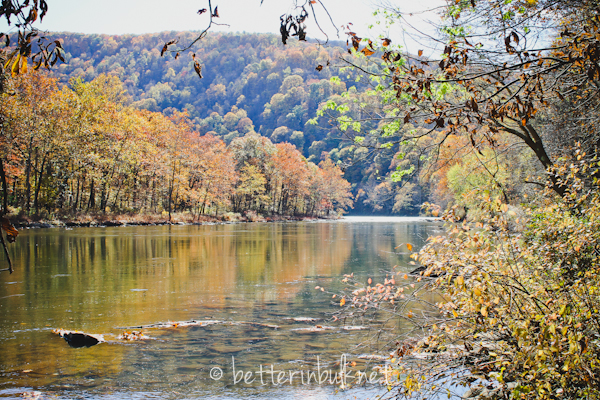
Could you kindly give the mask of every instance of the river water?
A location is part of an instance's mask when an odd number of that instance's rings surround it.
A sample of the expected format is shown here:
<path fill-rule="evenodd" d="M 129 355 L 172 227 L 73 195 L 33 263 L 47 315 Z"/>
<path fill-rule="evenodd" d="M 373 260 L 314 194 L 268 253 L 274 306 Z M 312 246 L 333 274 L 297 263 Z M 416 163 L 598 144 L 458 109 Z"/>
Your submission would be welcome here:
<path fill-rule="evenodd" d="M 358 347 L 373 331 L 342 321 L 333 321 L 330 314 L 340 309 L 339 301 L 331 296 L 343 289 L 342 275 L 353 273 L 358 281 L 381 279 L 394 268 L 403 273 L 411 270 L 405 243 L 411 243 L 417 250 L 429 235 L 440 231 L 440 223 L 416 218 L 381 218 L 357 217 L 336 221 L 234 224 L 226 225 L 127 227 L 23 230 L 11 250 L 16 272 L 0 274 L 0 398 L 128 399 L 232 398 L 281 399 L 305 397 L 319 399 L 371 398 L 386 391 L 380 385 L 367 383 L 344 390 L 323 378 L 334 377 L 343 361 L 356 361 L 355 369 L 372 373 L 378 363 L 368 359 L 386 349 Z M 58 328 L 102 335 L 108 341 L 89 348 L 72 348 L 51 330 Z M 149 325 L 141 330 L 152 339 L 128 342 L 117 338 L 120 333 Z"/>

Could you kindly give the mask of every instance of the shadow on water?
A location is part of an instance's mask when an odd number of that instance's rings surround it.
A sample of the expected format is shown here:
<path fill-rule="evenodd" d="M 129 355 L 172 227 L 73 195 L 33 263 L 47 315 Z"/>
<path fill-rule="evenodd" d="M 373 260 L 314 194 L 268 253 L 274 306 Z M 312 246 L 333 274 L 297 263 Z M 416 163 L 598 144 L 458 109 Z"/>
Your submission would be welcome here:
<path fill-rule="evenodd" d="M 314 289 L 316 285 L 339 291 L 341 275 L 354 272 L 358 277 L 377 277 L 395 265 L 408 272 L 409 254 L 396 253 L 395 246 L 411 242 L 417 249 L 440 224 L 417 219 L 388 218 L 384 220 L 350 218 L 342 221 L 194 226 L 161 226 L 30 230 L 22 232 L 12 249 L 16 273 L 0 275 L 0 398 L 21 398 L 23 391 L 33 398 L 92 398 L 96 399 L 147 398 L 230 398 L 283 399 L 303 397 L 320 398 L 368 398 L 383 391 L 378 385 L 369 385 L 338 393 L 339 386 L 314 378 L 328 370 L 331 378 L 340 369 L 341 356 L 356 357 L 348 350 L 363 339 L 362 330 L 347 330 L 330 320 L 329 314 L 340 307 L 333 304 L 330 296 Z M 194 319 L 220 321 L 213 324 L 143 330 L 152 339 L 136 342 L 111 341 L 122 331 L 115 328 Z M 51 333 L 55 327 L 105 335 L 108 341 L 89 348 L 70 348 L 63 339 Z M 355 370 L 371 370 L 376 363 L 359 359 Z M 305 382 L 311 371 L 313 380 Z M 317 324 L 328 329 L 314 329 Z"/>

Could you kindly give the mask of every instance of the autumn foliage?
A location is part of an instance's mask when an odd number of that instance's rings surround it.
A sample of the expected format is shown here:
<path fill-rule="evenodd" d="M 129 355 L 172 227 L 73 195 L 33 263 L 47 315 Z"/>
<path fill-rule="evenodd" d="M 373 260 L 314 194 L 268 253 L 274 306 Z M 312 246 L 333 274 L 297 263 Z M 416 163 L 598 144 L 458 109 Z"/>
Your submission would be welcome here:
<path fill-rule="evenodd" d="M 127 93 L 117 77 L 102 75 L 91 82 L 72 79 L 69 86 L 60 85 L 56 79 L 42 73 L 28 73 L 9 80 L 9 90 L 3 95 L 1 112 L 4 120 L 0 157 L 3 165 L 4 203 L 9 210 L 29 214 L 132 212 L 162 213 L 169 216 L 174 212 L 187 212 L 195 215 L 218 215 L 231 211 L 242 213 L 251 210 L 264 214 L 307 215 L 320 215 L 350 207 L 348 183 L 344 181 L 338 168 L 329 163 L 321 168 L 307 161 L 295 147 L 288 143 L 275 144 L 253 132 L 236 139 L 228 146 L 217 136 L 195 132 L 186 112 L 172 111 L 168 116 L 162 113 L 136 109 L 127 106 Z"/>

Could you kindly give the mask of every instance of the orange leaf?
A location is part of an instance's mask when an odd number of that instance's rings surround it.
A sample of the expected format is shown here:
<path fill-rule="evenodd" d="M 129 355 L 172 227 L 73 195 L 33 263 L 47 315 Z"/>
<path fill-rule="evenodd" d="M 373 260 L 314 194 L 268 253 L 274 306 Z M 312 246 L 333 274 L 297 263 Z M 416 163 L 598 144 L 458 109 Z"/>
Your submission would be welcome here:
<path fill-rule="evenodd" d="M 10 243 L 14 242 L 15 241 L 17 236 L 18 236 L 18 231 L 10 222 L 7 218 L 3 217 L 0 219 L 1 227 L 7 234 L 7 238 Z"/>
<path fill-rule="evenodd" d="M 346 302 L 345 298 L 342 298 L 340 301 L 340 306 L 344 306 Z"/>
<path fill-rule="evenodd" d="M 366 47 L 361 50 L 361 52 L 366 56 L 370 56 L 374 54 L 376 52 L 372 50 L 367 48 L 368 47 Z"/>

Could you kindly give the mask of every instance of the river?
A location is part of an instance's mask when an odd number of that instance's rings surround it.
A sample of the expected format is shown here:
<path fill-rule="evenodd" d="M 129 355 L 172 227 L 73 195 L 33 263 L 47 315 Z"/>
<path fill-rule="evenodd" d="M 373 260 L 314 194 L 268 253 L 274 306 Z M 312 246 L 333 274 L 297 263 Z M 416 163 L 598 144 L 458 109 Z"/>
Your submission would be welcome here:
<path fill-rule="evenodd" d="M 76 399 L 217 398 L 291 399 L 301 397 L 320 399 L 371 398 L 386 391 L 377 384 L 356 385 L 347 391 L 316 376 L 330 370 L 332 378 L 340 368 L 340 361 L 357 360 L 356 369 L 371 373 L 376 363 L 364 359 L 376 351 L 354 346 L 365 341 L 371 330 L 331 319 L 331 313 L 340 309 L 339 301 L 331 296 L 343 289 L 342 275 L 352 273 L 360 281 L 381 279 L 396 266 L 401 273 L 411 270 L 406 242 L 418 249 L 429 235 L 440 231 L 440 223 L 416 218 L 350 217 L 336 221 L 229 224 L 225 225 L 31 229 L 22 231 L 16 243 L 10 246 L 16 272 L 0 274 L 0 398 L 53 398 Z M 104 335 L 107 342 L 88 348 L 73 348 L 51 331 L 57 328 Z M 165 324 L 142 329 L 150 339 L 130 342 L 117 339 L 118 335 L 139 326 Z"/>

